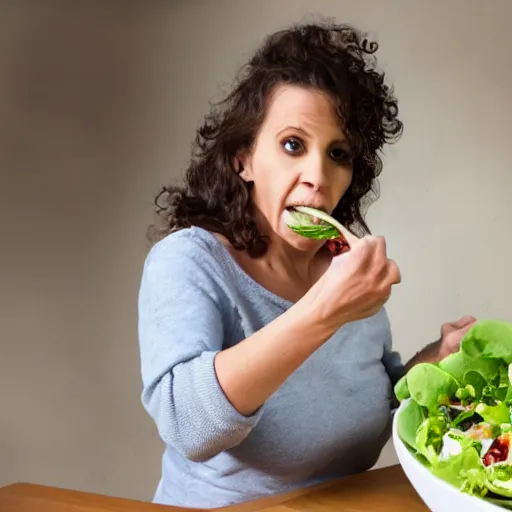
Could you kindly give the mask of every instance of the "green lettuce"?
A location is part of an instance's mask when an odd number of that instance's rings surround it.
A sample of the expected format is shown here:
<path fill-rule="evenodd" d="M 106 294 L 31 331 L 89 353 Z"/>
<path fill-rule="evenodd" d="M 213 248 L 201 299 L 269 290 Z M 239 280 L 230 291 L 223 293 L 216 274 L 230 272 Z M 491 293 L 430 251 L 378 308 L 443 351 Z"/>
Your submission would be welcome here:
<path fill-rule="evenodd" d="M 480 371 L 476 370 L 469 370 L 463 375 L 462 383 L 465 388 L 472 391 L 473 398 L 477 400 L 481 400 L 485 393 L 485 390 L 491 386 L 489 382 Z"/>
<path fill-rule="evenodd" d="M 446 416 L 442 414 L 430 416 L 423 421 L 417 429 L 416 438 L 416 445 L 420 454 L 431 464 L 435 466 L 439 460 L 439 453 L 442 447 L 444 434 L 448 431 L 448 422 Z"/>
<path fill-rule="evenodd" d="M 474 411 L 482 417 L 484 421 L 492 425 L 510 424 L 511 420 L 510 409 L 504 402 L 500 402 L 495 405 L 488 405 L 484 403 L 479 403 L 476 407 Z"/>
<path fill-rule="evenodd" d="M 285 213 L 285 221 L 288 227 L 298 234 L 307 238 L 322 240 L 333 239 L 341 237 L 342 227 L 335 219 L 324 212 L 313 208 L 297 206 L 291 209 L 287 209 Z"/>
<path fill-rule="evenodd" d="M 397 400 L 401 402 L 410 397 L 410 394 L 407 382 L 407 375 L 404 375 L 403 377 L 399 379 L 395 386 L 394 390 Z"/>
<path fill-rule="evenodd" d="M 512 363 L 512 324 L 505 322 L 493 320 L 484 320 L 476 323 L 465 336 L 461 343 L 461 351 L 472 358 L 483 359 L 496 359 L 501 360 L 508 364 Z"/>
<path fill-rule="evenodd" d="M 399 435 L 404 442 L 411 448 L 417 451 L 420 451 L 416 443 L 417 430 L 427 417 L 424 410 L 416 401 L 410 401 L 402 410 L 400 416 L 400 420 L 397 425 Z"/>
<path fill-rule="evenodd" d="M 460 453 L 450 457 L 449 459 L 440 461 L 432 470 L 433 474 L 451 484 L 464 492 L 482 497 L 486 495 L 488 490 L 486 484 L 485 471 L 480 462 L 480 458 L 477 449 L 473 446 L 466 446 Z"/>
<path fill-rule="evenodd" d="M 442 403 L 447 403 L 451 396 L 453 396 L 459 387 L 457 380 L 451 375 L 437 366 L 429 363 L 419 363 L 412 367 L 407 374 L 407 385 L 410 395 L 414 401 L 428 409 L 433 409 Z"/>
<path fill-rule="evenodd" d="M 469 354 L 459 351 L 448 356 L 438 363 L 439 368 L 450 374 L 459 382 L 463 382 L 468 372 L 477 372 L 489 383 L 495 382 L 499 375 L 500 367 L 500 361 L 492 359 L 484 359 L 477 357 L 471 357 Z"/>
<path fill-rule="evenodd" d="M 485 469 L 486 477 L 485 483 L 488 489 L 498 495 L 512 498 L 512 466 L 508 465 L 496 465 Z"/>

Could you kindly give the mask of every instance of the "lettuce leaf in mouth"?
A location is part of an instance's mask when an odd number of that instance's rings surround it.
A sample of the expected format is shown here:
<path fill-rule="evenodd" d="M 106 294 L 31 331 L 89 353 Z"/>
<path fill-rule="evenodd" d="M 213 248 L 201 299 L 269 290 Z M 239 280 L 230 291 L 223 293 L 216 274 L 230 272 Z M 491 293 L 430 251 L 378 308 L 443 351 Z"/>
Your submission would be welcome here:
<path fill-rule="evenodd" d="M 301 206 L 296 206 L 285 210 L 285 221 L 288 227 L 300 235 L 310 239 L 325 240 L 343 238 L 342 231 L 342 227 L 338 221 L 323 211 L 309 207 Z"/>
<path fill-rule="evenodd" d="M 479 497 L 504 508 L 512 509 L 512 442 L 508 445 L 502 441 L 512 434 L 512 323 L 494 320 L 477 321 L 463 339 L 459 351 L 436 363 L 421 363 L 414 366 L 395 385 L 395 396 L 403 405 L 397 414 L 397 433 L 413 455 L 435 475 L 456 487 L 462 492 Z"/>

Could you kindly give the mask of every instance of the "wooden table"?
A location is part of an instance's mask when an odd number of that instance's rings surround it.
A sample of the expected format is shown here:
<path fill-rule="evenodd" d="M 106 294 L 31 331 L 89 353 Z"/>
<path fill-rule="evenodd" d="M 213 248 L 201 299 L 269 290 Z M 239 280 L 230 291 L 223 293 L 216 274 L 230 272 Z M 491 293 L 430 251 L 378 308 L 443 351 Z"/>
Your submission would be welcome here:
<path fill-rule="evenodd" d="M 229 507 L 216 511 L 243 512 L 328 512 L 424 512 L 428 510 L 406 478 L 399 465 L 371 471 L 307 489 Z M 0 512 L 183 512 L 191 510 L 181 508 L 156 505 L 150 503 L 37 485 L 20 483 L 0 488 Z"/>

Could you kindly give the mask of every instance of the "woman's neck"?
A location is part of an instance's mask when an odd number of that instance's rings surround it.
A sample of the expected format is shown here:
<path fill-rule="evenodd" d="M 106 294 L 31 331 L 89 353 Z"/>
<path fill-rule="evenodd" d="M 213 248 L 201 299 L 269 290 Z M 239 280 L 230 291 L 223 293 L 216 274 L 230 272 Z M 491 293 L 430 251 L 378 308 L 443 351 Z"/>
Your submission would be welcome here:
<path fill-rule="evenodd" d="M 271 237 L 268 243 L 268 248 L 266 253 L 260 258 L 263 265 L 273 274 L 280 279 L 311 286 L 318 278 L 318 273 L 319 253 L 316 251 L 300 251 L 290 246 L 283 241 L 275 237 Z"/>

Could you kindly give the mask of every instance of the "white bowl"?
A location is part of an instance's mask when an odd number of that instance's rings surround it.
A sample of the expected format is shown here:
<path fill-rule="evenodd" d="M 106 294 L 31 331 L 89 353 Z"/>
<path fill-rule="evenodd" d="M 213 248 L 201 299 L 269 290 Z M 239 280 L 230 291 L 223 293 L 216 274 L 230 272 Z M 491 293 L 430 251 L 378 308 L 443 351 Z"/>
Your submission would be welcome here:
<path fill-rule="evenodd" d="M 432 512 L 456 512 L 460 511 L 469 512 L 503 512 L 507 509 L 500 507 L 476 497 L 461 492 L 453 486 L 435 476 L 414 457 L 409 451 L 398 435 L 397 426 L 397 418 L 406 403 L 404 401 L 394 414 L 392 435 L 394 447 L 399 461 L 405 474 L 423 501 Z"/>

